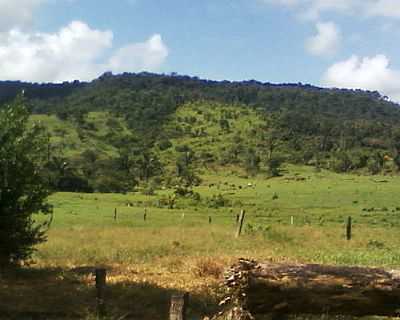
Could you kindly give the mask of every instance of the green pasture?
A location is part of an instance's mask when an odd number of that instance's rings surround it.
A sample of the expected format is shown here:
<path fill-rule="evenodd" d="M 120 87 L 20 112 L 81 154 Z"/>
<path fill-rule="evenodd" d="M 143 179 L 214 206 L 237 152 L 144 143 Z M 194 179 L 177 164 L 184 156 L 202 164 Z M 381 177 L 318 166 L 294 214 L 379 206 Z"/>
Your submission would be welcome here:
<path fill-rule="evenodd" d="M 139 192 L 127 194 L 92 194 L 58 193 L 51 196 L 50 201 L 54 207 L 54 216 L 47 243 L 40 245 L 34 259 L 45 264 L 89 264 L 114 263 L 123 264 L 148 262 L 155 258 L 213 256 L 239 257 L 244 256 L 252 258 L 340 264 L 386 266 L 395 266 L 400 263 L 400 239 L 397 235 L 400 229 L 400 201 L 398 196 L 400 189 L 400 178 L 396 176 L 371 176 L 339 175 L 325 171 L 317 172 L 309 167 L 288 167 L 284 176 L 275 179 L 235 177 L 228 173 L 203 177 L 203 183 L 193 191 L 200 193 L 200 201 L 189 198 L 176 198 L 174 208 L 170 209 L 164 202 L 173 195 L 173 190 L 158 190 L 155 195 L 147 196 Z M 235 239 L 236 216 L 242 209 L 247 212 L 241 239 Z M 345 239 L 345 222 L 350 215 L 353 222 L 353 238 L 350 242 Z M 220 195 L 228 202 L 223 207 L 214 208 L 209 199 Z"/>
<path fill-rule="evenodd" d="M 266 261 L 370 266 L 400 268 L 399 206 L 400 176 L 371 176 L 339 175 L 324 171 L 316 172 L 313 168 L 288 166 L 283 177 L 268 179 L 262 176 L 240 178 L 228 171 L 202 175 L 203 183 L 194 189 L 201 197 L 177 198 L 172 210 L 165 201 L 172 198 L 174 190 L 162 189 L 150 196 L 138 192 L 126 194 L 98 194 L 56 193 L 49 198 L 54 207 L 53 221 L 48 232 L 48 241 L 38 246 L 31 265 L 0 280 L 0 311 L 16 314 L 33 312 L 48 315 L 52 313 L 61 318 L 79 317 L 89 319 L 95 318 L 96 310 L 94 279 L 91 272 L 97 267 L 105 267 L 108 273 L 107 308 L 111 319 L 121 319 L 127 315 L 134 319 L 146 319 L 159 320 L 167 318 L 171 293 L 188 290 L 191 296 L 189 312 L 190 319 L 199 319 L 217 312 L 218 302 L 223 296 L 220 286 L 223 269 L 243 257 Z M 242 235 L 236 239 L 236 216 L 242 210 L 247 211 Z M 353 220 L 353 237 L 349 242 L 345 236 L 345 222 L 349 215 Z M 223 206 L 216 206 L 212 199 L 223 198 Z M 37 219 L 43 221 L 45 217 L 38 215 Z"/>

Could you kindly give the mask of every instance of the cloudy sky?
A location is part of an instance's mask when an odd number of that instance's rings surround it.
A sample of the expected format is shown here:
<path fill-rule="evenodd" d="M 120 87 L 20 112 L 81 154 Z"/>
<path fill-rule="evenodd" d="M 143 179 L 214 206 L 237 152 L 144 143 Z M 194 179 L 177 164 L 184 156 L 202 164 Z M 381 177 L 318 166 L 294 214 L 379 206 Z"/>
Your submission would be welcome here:
<path fill-rule="evenodd" d="M 400 102 L 400 0 L 151 0 L 0 0 L 0 80 L 23 80 L 39 82 L 57 82 L 75 80 L 91 80 L 106 71 L 117 73 L 147 71 L 167 73 L 174 72 L 218 80 L 239 80 L 252 79 L 271 82 L 300 82 L 329 87 L 344 87 L 377 90 L 395 100 Z"/>

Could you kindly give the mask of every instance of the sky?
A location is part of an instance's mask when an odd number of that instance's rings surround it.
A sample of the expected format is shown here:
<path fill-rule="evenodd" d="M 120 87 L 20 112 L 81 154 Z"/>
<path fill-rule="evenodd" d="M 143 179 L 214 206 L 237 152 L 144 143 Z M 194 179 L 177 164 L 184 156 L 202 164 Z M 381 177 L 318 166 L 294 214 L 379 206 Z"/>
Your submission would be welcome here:
<path fill-rule="evenodd" d="M 395 101 L 400 101 L 400 0 L 0 0 L 0 80 L 19 80 L 37 82 L 59 82 L 77 80 L 89 81 L 108 71 L 115 73 L 148 71 L 168 74 L 174 72 L 181 74 L 216 80 L 256 80 L 275 83 L 306 83 L 325 87 L 358 88 L 378 91 Z"/>

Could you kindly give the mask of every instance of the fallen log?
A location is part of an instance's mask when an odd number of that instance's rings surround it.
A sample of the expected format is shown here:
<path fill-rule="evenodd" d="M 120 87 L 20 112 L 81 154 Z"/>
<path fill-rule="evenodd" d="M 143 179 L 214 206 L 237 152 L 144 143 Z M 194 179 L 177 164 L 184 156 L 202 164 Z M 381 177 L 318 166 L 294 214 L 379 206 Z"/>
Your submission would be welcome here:
<path fill-rule="evenodd" d="M 225 274 L 225 286 L 227 290 L 227 296 L 220 304 L 224 309 L 212 319 L 219 320 L 250 320 L 262 315 L 273 314 L 323 314 L 361 316 L 371 315 L 384 316 L 400 316 L 400 271 L 386 271 L 382 269 L 305 264 L 297 265 L 262 263 L 242 259 Z"/>

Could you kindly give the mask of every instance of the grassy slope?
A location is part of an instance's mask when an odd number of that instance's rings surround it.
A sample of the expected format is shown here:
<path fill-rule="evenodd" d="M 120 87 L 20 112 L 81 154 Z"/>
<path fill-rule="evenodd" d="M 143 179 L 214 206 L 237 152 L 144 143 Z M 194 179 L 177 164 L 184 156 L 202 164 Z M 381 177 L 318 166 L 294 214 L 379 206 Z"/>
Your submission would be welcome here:
<path fill-rule="evenodd" d="M 262 121 L 254 110 L 240 105 L 225 105 L 216 103 L 199 102 L 186 105 L 178 109 L 176 113 L 164 128 L 167 135 L 174 135 L 176 126 L 181 126 L 184 132 L 179 135 L 178 139 L 172 139 L 176 144 L 183 143 L 187 143 L 195 149 L 199 146 L 199 149 L 209 147 L 210 143 L 218 146 L 221 144 L 223 145 L 229 142 L 233 142 L 233 136 L 239 135 L 246 139 L 247 138 L 246 142 L 250 142 L 251 129 L 262 124 Z M 222 119 L 228 119 L 230 130 L 223 130 L 218 122 Z M 203 132 L 203 134 L 195 134 L 198 132 Z M 184 138 L 184 142 L 179 140 Z"/>
<path fill-rule="evenodd" d="M 238 105 L 232 106 L 206 102 L 198 102 L 185 105 L 179 108 L 176 113 L 172 115 L 163 127 L 161 136 L 168 138 L 174 146 L 164 151 L 160 151 L 156 144 L 154 151 L 159 155 L 162 163 L 173 172 L 178 153 L 174 147 L 185 145 L 189 146 L 197 155 L 208 153 L 213 155 L 215 160 L 219 160 L 218 155 L 228 150 L 230 146 L 235 145 L 234 137 L 240 137 L 242 144 L 248 147 L 255 147 L 258 138 L 254 136 L 254 130 L 264 122 L 254 110 Z M 85 120 L 85 125 L 81 128 L 71 120 L 63 121 L 52 115 L 33 115 L 30 120 L 41 123 L 49 130 L 53 151 L 57 155 L 69 158 L 77 157 L 86 150 L 90 149 L 98 151 L 104 157 L 117 157 L 117 150 L 110 142 L 111 138 L 133 135 L 137 134 L 128 129 L 125 121 L 120 118 L 115 118 L 107 112 L 90 112 Z M 226 118 L 229 123 L 229 130 L 223 130 L 220 125 L 220 120 Z M 110 120 L 117 124 L 112 126 L 109 124 Z M 189 119 L 195 119 L 194 123 Z"/>
<path fill-rule="evenodd" d="M 54 115 L 31 115 L 31 122 L 39 122 L 45 127 L 46 127 L 51 137 L 51 143 L 55 152 L 61 155 L 68 157 L 76 156 L 88 149 L 94 149 L 100 152 L 104 156 L 112 156 L 116 155 L 116 149 L 106 141 L 105 137 L 116 132 L 106 123 L 112 116 L 106 112 L 92 112 L 87 115 L 86 121 L 88 129 L 79 129 L 77 125 L 71 121 L 62 121 Z M 130 133 L 125 124 L 121 119 L 114 119 L 119 125 L 120 129 L 117 131 L 119 135 L 128 135 Z"/>

